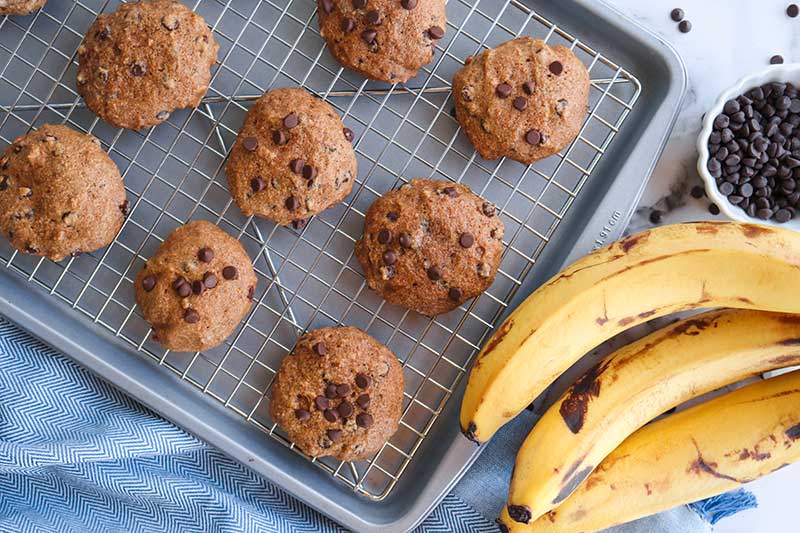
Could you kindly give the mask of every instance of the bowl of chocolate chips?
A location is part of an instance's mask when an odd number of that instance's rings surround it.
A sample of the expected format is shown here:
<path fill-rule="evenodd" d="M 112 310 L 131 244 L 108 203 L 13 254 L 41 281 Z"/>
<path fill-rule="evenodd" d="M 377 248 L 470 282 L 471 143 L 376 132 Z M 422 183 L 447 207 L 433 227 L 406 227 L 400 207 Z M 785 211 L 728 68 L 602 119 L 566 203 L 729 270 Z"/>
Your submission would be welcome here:
<path fill-rule="evenodd" d="M 705 115 L 698 143 L 698 172 L 704 181 L 707 195 L 725 215 L 734 220 L 782 226 L 800 230 L 800 64 L 774 65 L 757 74 L 743 78 L 734 86 L 721 94 L 710 111 Z"/>

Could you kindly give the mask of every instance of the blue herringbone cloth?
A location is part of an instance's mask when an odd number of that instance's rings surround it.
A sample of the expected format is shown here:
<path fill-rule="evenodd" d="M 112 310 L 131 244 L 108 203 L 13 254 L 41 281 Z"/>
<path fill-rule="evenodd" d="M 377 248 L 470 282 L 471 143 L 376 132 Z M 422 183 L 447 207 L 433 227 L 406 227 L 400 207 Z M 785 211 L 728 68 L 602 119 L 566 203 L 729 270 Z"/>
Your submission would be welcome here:
<path fill-rule="evenodd" d="M 0 317 L 0 533 L 188 532 L 209 533 L 223 532 L 339 532 L 345 530 L 213 448 L 181 430 Z M 482 456 L 472 471 L 417 530 L 426 533 L 478 533 L 498 531 L 492 522 L 504 500 L 513 454 L 530 422 L 523 420 L 520 424 L 510 425 Z M 624 527 L 624 531 L 673 532 L 708 531 L 708 526 L 697 513 L 684 508 Z M 716 505 L 729 513 L 732 506 Z"/>

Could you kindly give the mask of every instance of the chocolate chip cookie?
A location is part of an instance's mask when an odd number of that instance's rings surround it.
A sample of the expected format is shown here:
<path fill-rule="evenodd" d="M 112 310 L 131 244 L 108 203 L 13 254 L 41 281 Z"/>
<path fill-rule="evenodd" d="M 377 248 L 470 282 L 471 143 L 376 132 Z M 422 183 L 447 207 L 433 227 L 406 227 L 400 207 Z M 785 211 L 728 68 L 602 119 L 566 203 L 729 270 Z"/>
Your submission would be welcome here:
<path fill-rule="evenodd" d="M 284 225 L 291 224 L 298 229 L 305 225 L 310 217 L 343 200 L 351 190 L 357 174 L 357 162 L 352 144 L 353 132 L 344 126 L 332 106 L 300 88 L 287 88 L 269 91 L 256 101 L 250 109 L 232 150 L 225 170 L 231 194 L 245 215 L 256 215 Z"/>
<path fill-rule="evenodd" d="M 523 36 L 485 51 L 471 59 L 453 78 L 453 90 L 457 118 L 474 147 L 483 158 L 490 160 L 506 157 L 528 164 L 556 153 L 571 143 L 580 131 L 587 112 L 590 80 L 586 67 L 568 48 L 561 46 L 548 46 L 543 41 Z"/>
<path fill-rule="evenodd" d="M 447 312 L 486 290 L 493 282 L 502 257 L 502 241 L 504 226 L 493 205 L 477 196 L 466 185 L 427 179 L 414 179 L 409 183 L 384 195 L 373 203 L 366 215 L 363 235 L 356 244 L 355 252 L 370 287 L 389 302 L 431 316 Z"/>
<path fill-rule="evenodd" d="M 47 0 L 0 0 L 0 16 L 7 15 L 27 15 L 36 11 L 45 5 Z"/>
<path fill-rule="evenodd" d="M 251 261 L 241 244 L 229 234 L 208 221 L 195 221 L 180 227 L 173 231 L 139 273 L 134 281 L 137 306 L 141 308 L 144 317 L 154 330 L 156 340 L 173 351 L 202 351 L 219 345 L 232 333 L 250 308 L 257 281 Z"/>
<path fill-rule="evenodd" d="M 272 386 L 269 409 L 272 418 L 304 453 L 314 457 L 331 456 L 348 461 L 365 458 L 377 452 L 396 431 L 402 412 L 402 403 L 405 381 L 400 363 L 388 348 L 367 334 L 354 327 L 327 327 L 308 332 L 299 339 L 292 353 L 284 358 Z"/>
<path fill-rule="evenodd" d="M 113 240 L 122 226 L 128 207 L 124 186 L 118 169 L 95 137 L 81 133 L 62 125 L 43 125 L 37 130 L 17 138 L 0 156 L 0 230 L 15 248 L 25 253 L 44 256 L 56 261 L 104 247 Z"/>
<path fill-rule="evenodd" d="M 209 88 L 211 66 L 217 61 L 218 45 L 202 17 L 196 14 L 180 3 L 169 0 L 147 0 L 139 2 L 122 4 L 114 13 L 100 15 L 90 27 L 78 51 L 77 89 L 89 108 L 110 124 L 121 128 L 140 129 L 165 122 L 173 110 L 189 107 L 196 107 Z"/>
<path fill-rule="evenodd" d="M 416 76 L 420 68 L 433 61 L 435 44 L 444 37 L 446 25 L 445 0 L 317 0 L 321 35 L 326 41 L 332 54 L 342 65 L 371 79 L 392 83 L 403 83 Z"/>

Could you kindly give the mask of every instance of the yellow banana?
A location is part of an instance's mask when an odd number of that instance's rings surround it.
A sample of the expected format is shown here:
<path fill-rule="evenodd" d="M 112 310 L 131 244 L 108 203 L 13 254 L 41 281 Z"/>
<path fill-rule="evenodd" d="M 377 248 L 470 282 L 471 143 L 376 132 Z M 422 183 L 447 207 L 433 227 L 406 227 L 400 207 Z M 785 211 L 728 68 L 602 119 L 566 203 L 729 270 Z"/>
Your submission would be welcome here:
<path fill-rule="evenodd" d="M 638 430 L 609 455 L 576 491 L 558 507 L 527 525 L 511 521 L 506 511 L 501 519 L 501 530 L 514 533 L 586 532 L 599 530 L 722 493 L 767 474 L 800 459 L 800 370 L 753 384 L 657 421 Z"/>
<path fill-rule="evenodd" d="M 714 311 L 688 318 L 666 327 L 620 349 L 583 375 L 538 421 L 518 452 L 510 488 L 508 512 L 513 520 L 527 523 L 555 507 L 572 493 L 604 458 L 637 429 L 666 411 L 694 397 L 766 371 L 800 364 L 800 315 L 726 309 Z"/>
<path fill-rule="evenodd" d="M 793 292 L 800 284 L 800 232 L 750 224 L 701 222 L 660 227 L 631 236 L 585 256 L 545 283 L 516 309 L 485 344 L 471 371 L 462 404 L 461 425 L 466 436 L 477 442 L 486 441 L 505 423 L 526 407 L 558 376 L 588 351 L 621 331 L 652 318 L 683 310 L 707 307 L 747 308 L 800 314 L 800 298 Z"/>

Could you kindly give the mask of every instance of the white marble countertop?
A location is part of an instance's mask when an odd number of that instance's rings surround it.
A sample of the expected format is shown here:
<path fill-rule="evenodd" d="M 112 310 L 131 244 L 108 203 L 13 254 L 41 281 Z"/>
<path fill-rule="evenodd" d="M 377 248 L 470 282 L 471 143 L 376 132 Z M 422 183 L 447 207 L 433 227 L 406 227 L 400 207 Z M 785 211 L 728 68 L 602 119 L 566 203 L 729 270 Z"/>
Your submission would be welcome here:
<path fill-rule="evenodd" d="M 791 20 L 784 11 L 790 2 L 775 0 L 754 1 L 742 0 L 681 1 L 669 0 L 606 0 L 611 4 L 662 36 L 676 48 L 685 62 L 689 78 L 689 84 L 683 107 L 666 149 L 652 177 L 632 225 L 632 230 L 650 225 L 648 218 L 653 206 L 666 211 L 665 196 L 679 196 L 683 205 L 663 214 L 662 224 L 714 217 L 708 213 L 708 199 L 696 200 L 685 192 L 700 181 L 695 170 L 696 153 L 694 146 L 702 115 L 722 91 L 744 76 L 767 66 L 772 55 L 781 54 L 786 62 L 800 61 L 800 17 Z M 759 507 L 723 520 L 714 527 L 716 533 L 751 532 L 777 532 L 797 530 L 794 505 L 796 501 L 796 486 L 800 479 L 800 462 L 747 485 L 758 498 Z M 682 7 L 694 28 L 687 34 L 680 33 L 669 15 L 671 9 Z M 674 195 L 676 190 L 683 190 L 685 194 Z"/>

